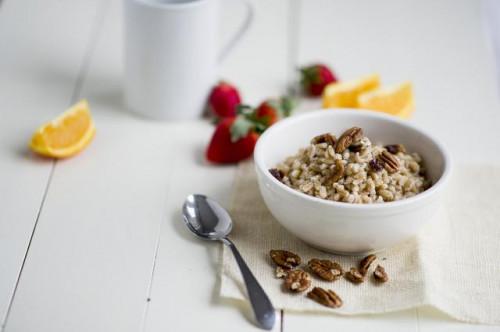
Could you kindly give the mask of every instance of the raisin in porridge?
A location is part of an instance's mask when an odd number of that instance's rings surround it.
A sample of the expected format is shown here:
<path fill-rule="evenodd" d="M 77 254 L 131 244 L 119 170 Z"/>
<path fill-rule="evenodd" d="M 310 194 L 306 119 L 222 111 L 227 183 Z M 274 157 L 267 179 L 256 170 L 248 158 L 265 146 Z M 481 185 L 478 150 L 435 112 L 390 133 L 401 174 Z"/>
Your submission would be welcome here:
<path fill-rule="evenodd" d="M 288 186 L 309 195 L 329 200 L 351 203 L 374 203 L 396 201 L 414 196 L 428 188 L 431 184 L 426 177 L 422 158 L 416 153 L 408 153 L 402 144 L 387 145 L 373 144 L 368 137 L 364 136 L 362 129 L 358 127 L 353 127 L 344 132 L 338 139 L 332 134 L 328 133 L 315 137 L 311 141 L 310 145 L 299 150 L 297 154 L 289 157 L 269 171 L 276 178 Z"/>

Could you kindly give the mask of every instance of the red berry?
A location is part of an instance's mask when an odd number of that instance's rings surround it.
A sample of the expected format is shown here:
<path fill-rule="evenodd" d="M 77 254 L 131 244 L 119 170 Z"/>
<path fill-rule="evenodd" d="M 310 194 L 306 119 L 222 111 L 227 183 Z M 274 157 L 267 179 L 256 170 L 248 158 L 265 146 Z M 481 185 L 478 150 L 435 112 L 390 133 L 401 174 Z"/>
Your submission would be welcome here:
<path fill-rule="evenodd" d="M 237 129 L 238 125 L 237 120 L 244 122 L 246 120 L 236 117 L 224 118 L 217 126 L 207 149 L 206 154 L 206 158 L 210 161 L 216 163 L 234 163 L 251 157 L 259 135 L 249 127 L 247 128 L 246 132 L 242 129 Z"/>
<path fill-rule="evenodd" d="M 337 82 L 337 79 L 334 74 L 326 65 L 320 64 L 315 64 L 310 66 L 304 67 L 300 69 L 302 77 L 301 81 L 304 91 L 308 94 L 312 96 L 320 96 L 322 93 L 326 85 L 333 82 Z"/>
<path fill-rule="evenodd" d="M 216 116 L 222 118 L 228 117 L 232 117 L 236 115 L 236 108 L 239 103 L 240 105 L 241 99 L 238 90 L 232 85 L 226 82 L 221 81 L 213 88 L 211 92 L 209 97 L 208 104 L 210 111 Z"/>
<path fill-rule="evenodd" d="M 266 126 L 266 127 L 270 126 L 279 120 L 279 111 L 275 103 L 267 101 L 263 101 L 258 107 L 255 111 L 255 116 L 256 120 L 260 122 Z"/>
<path fill-rule="evenodd" d="M 275 99 L 268 99 L 263 102 L 255 109 L 254 113 L 254 120 L 262 124 L 266 128 L 272 125 L 277 122 L 281 118 L 289 117 L 296 105 L 296 101 L 290 97 L 285 96 Z"/>

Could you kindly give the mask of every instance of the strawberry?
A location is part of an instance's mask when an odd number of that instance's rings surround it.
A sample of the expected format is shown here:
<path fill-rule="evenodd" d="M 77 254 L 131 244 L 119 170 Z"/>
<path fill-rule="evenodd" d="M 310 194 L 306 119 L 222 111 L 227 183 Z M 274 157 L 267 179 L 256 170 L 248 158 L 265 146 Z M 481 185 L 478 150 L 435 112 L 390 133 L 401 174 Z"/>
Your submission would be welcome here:
<path fill-rule="evenodd" d="M 222 118 L 228 117 L 232 117 L 236 116 L 237 108 L 241 101 L 240 95 L 236 87 L 226 82 L 221 81 L 213 88 L 210 94 L 208 101 L 208 107 L 211 113 L 217 117 Z"/>
<path fill-rule="evenodd" d="M 274 102 L 270 101 L 263 101 L 258 107 L 255 111 L 255 116 L 259 121 L 267 126 L 271 126 L 273 124 L 278 121 L 279 117 L 278 113 L 277 106 Z"/>
<path fill-rule="evenodd" d="M 275 99 L 270 99 L 266 100 L 259 105 L 255 111 L 255 120 L 261 123 L 265 126 L 268 127 L 272 125 L 279 120 L 280 117 L 288 117 L 295 106 L 294 100 L 288 97 L 283 97 L 277 100 Z"/>
<path fill-rule="evenodd" d="M 240 115 L 236 117 L 223 118 L 218 124 L 213 135 L 206 152 L 206 157 L 209 161 L 222 164 L 227 163 L 234 163 L 249 158 L 252 154 L 259 135 L 255 130 L 255 125 L 244 116 Z"/>
<path fill-rule="evenodd" d="M 220 164 L 233 163 L 246 159 L 252 156 L 255 145 L 261 133 L 265 131 L 268 127 L 277 121 L 280 116 L 288 116 L 294 105 L 293 100 L 286 97 L 276 100 L 268 100 L 264 102 L 256 109 L 246 105 L 238 105 L 237 110 L 237 116 L 222 118 L 217 126 L 206 151 L 206 157 L 209 161 Z"/>
<path fill-rule="evenodd" d="M 314 64 L 300 69 L 301 73 L 301 83 L 305 92 L 312 96 L 320 96 L 322 93 L 325 86 L 333 82 L 337 82 L 337 79 L 334 74 L 326 65 L 320 64 Z"/>

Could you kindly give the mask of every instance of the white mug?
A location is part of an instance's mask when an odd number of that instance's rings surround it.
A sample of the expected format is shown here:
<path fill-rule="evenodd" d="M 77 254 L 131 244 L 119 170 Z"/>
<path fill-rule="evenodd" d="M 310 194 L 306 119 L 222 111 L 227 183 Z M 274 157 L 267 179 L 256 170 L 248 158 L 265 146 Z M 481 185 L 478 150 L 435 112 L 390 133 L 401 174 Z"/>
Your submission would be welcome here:
<path fill-rule="evenodd" d="M 181 120 L 197 118 L 202 114 L 209 92 L 216 79 L 217 63 L 224 58 L 249 27 L 253 17 L 253 9 L 247 1 L 241 0 L 246 4 L 247 12 L 245 20 L 226 46 L 219 52 L 217 46 L 219 0 L 124 0 L 125 8 L 124 29 L 125 59 L 125 100 L 129 109 L 147 117 L 160 120 Z"/>

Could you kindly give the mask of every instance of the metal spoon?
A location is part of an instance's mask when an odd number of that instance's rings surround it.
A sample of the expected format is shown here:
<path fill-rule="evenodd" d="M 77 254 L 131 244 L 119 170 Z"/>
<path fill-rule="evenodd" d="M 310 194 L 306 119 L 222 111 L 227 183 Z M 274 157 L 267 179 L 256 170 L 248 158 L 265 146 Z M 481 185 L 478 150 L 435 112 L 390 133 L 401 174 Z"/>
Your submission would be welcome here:
<path fill-rule="evenodd" d="M 183 206 L 183 219 L 190 230 L 199 237 L 206 240 L 219 240 L 230 248 L 237 262 L 243 277 L 254 313 L 257 321 L 262 329 L 271 330 L 275 322 L 275 310 L 268 297 L 252 273 L 233 243 L 227 238 L 232 228 L 232 220 L 226 210 L 213 200 L 203 195 L 196 194 L 192 194 L 187 197 Z"/>

